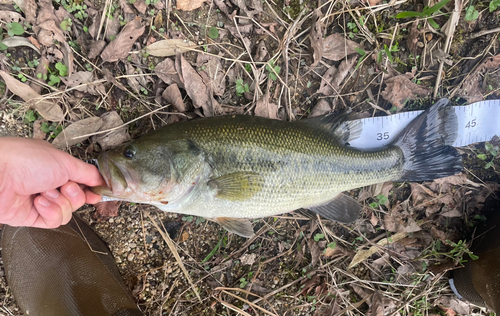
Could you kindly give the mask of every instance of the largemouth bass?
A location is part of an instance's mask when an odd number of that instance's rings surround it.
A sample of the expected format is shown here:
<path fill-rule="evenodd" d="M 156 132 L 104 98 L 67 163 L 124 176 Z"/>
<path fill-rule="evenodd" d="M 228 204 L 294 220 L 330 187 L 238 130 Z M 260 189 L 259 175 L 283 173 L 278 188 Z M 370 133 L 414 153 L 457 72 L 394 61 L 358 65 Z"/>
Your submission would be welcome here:
<path fill-rule="evenodd" d="M 245 237 L 253 236 L 253 228 L 247 219 L 277 215 L 301 208 L 306 208 L 328 219 L 346 223 L 354 221 L 362 208 L 356 201 L 340 192 L 386 181 L 417 181 L 430 180 L 456 174 L 462 170 L 461 158 L 455 148 L 450 146 L 457 136 L 457 119 L 447 100 L 443 99 L 412 121 L 400 134 L 392 144 L 378 151 L 361 151 L 350 147 L 344 143 L 354 131 L 343 127 L 335 116 L 331 115 L 294 122 L 279 121 L 259 117 L 238 115 L 196 119 L 169 125 L 129 143 L 101 154 L 98 158 L 99 169 L 108 186 L 93 188 L 96 193 L 126 201 L 152 204 L 165 211 L 204 217 L 220 223 L 228 230 Z"/>

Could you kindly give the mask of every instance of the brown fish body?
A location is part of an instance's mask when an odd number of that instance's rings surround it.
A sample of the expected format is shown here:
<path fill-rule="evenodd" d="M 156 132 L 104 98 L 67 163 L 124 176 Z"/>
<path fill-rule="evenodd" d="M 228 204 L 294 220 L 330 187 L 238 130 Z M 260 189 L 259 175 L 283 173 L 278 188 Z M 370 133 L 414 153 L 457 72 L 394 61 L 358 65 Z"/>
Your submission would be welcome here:
<path fill-rule="evenodd" d="M 113 257 L 104 243 L 86 223 L 74 216 L 70 223 L 55 229 L 45 229 L 26 227 L 16 227 L 4 226 L 2 234 L 2 256 L 8 284 L 18 304 L 26 315 L 47 316 L 142 316 L 128 290 L 125 286 L 118 271 Z"/>

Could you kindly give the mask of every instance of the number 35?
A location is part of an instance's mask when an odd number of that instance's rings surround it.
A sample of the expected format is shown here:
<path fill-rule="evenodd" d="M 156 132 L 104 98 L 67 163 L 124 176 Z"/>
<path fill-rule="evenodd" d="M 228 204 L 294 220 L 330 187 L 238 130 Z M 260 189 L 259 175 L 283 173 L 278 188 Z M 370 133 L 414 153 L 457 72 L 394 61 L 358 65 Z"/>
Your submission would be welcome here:
<path fill-rule="evenodd" d="M 385 140 L 389 139 L 389 132 L 386 132 L 382 133 L 377 133 L 377 140 Z"/>

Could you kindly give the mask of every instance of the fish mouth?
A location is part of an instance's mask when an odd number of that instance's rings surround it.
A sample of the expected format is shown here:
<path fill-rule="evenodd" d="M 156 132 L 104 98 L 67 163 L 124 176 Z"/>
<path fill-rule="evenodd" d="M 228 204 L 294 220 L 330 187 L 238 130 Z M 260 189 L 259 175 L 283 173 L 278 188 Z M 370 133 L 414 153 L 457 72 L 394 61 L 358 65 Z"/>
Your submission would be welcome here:
<path fill-rule="evenodd" d="M 106 186 L 100 186 L 92 188 L 92 192 L 102 195 L 110 197 L 121 197 L 129 187 L 129 182 L 131 179 L 131 175 L 124 166 L 117 162 L 113 160 L 107 152 L 100 154 L 97 160 L 98 162 L 98 167 L 99 171 L 106 182 Z"/>

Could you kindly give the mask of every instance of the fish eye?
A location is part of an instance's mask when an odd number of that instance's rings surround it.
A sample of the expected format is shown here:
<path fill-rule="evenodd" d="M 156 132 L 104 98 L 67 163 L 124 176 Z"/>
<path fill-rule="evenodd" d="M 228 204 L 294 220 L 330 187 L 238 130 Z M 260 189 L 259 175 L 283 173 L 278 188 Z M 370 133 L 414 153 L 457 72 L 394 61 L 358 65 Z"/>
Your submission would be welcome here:
<path fill-rule="evenodd" d="M 130 159 L 134 157 L 136 152 L 135 151 L 133 148 L 128 147 L 128 149 L 127 147 L 123 153 L 123 156 Z"/>

